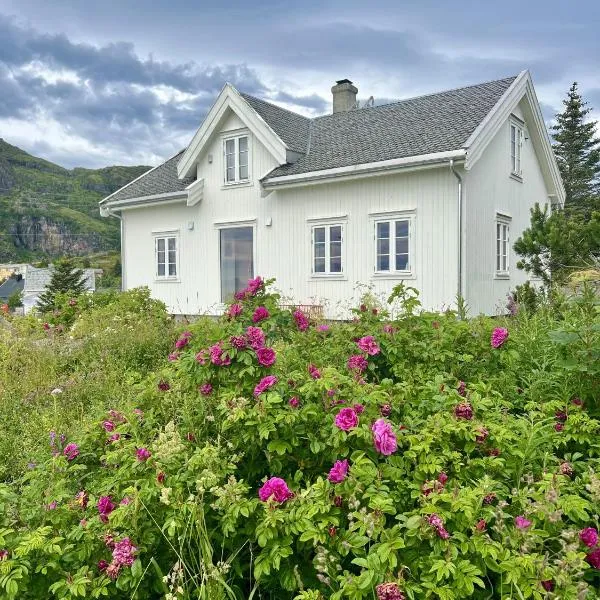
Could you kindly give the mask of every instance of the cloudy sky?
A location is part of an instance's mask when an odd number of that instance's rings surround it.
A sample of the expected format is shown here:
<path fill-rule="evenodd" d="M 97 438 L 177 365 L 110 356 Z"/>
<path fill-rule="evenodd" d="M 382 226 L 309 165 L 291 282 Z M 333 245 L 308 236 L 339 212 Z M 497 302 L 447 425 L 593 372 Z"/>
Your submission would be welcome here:
<path fill-rule="evenodd" d="M 209 2 L 205 0 L 0 0 L 0 137 L 27 150 L 65 166 L 97 167 L 112 164 L 156 164 L 185 146 L 225 82 L 232 82 L 238 89 L 271 100 L 310 116 L 330 111 L 330 88 L 335 79 L 350 78 L 359 86 L 359 97 L 387 101 L 509 76 L 530 68 L 543 110 L 548 120 L 558 110 L 569 84 L 575 80 L 600 119 L 600 3 L 596 0 L 502 0 L 464 0 L 459 3 L 440 0 L 303 0 L 299 2 L 272 0 Z"/>

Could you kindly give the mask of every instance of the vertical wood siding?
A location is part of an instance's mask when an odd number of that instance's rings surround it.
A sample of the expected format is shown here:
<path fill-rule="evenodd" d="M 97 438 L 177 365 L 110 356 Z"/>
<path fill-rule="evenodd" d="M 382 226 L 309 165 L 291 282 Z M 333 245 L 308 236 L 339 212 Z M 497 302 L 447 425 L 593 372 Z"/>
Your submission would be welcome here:
<path fill-rule="evenodd" d="M 511 178 L 509 121 L 507 120 L 491 142 L 472 170 L 466 173 L 465 182 L 465 295 L 471 314 L 493 314 L 506 312 L 507 296 L 511 290 L 529 279 L 528 275 L 516 267 L 518 257 L 511 246 L 530 224 L 530 210 L 536 202 L 543 206 L 549 199 L 537 157 L 530 139 L 524 141 L 522 149 L 522 182 Z M 499 279 L 495 277 L 496 241 L 495 220 L 497 211 L 511 216 L 510 231 L 510 279 Z M 529 137 L 527 133 L 527 114 L 520 105 L 513 113 L 525 123 L 525 137 Z"/>

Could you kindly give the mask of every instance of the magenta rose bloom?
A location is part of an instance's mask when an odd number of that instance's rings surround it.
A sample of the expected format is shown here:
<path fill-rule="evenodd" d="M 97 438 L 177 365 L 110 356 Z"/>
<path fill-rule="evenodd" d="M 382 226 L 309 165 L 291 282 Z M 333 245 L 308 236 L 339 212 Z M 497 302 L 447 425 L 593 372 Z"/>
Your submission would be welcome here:
<path fill-rule="evenodd" d="M 277 383 L 278 379 L 274 375 L 270 375 L 265 377 L 255 386 L 254 391 L 254 396 L 258 396 L 265 391 L 270 388 Z"/>
<path fill-rule="evenodd" d="M 113 557 L 113 563 L 120 566 L 131 566 L 134 561 L 134 555 L 137 549 L 130 541 L 129 537 L 126 537 L 115 543 L 112 555 Z"/>
<path fill-rule="evenodd" d="M 314 365 L 313 364 L 309 364 L 308 369 L 308 371 L 311 377 L 316 380 L 321 378 L 321 374 L 319 369 Z"/>
<path fill-rule="evenodd" d="M 70 461 L 74 460 L 78 455 L 79 454 L 79 450 L 77 445 L 73 443 L 69 443 L 64 449 L 63 453 L 69 462 Z"/>
<path fill-rule="evenodd" d="M 327 332 L 331 329 L 330 328 L 329 326 L 325 324 L 322 324 L 317 326 L 317 330 L 320 332 Z"/>
<path fill-rule="evenodd" d="M 234 319 L 241 314 L 242 310 L 242 306 L 239 304 L 235 303 L 230 306 L 227 312 L 227 316 L 231 319 Z"/>
<path fill-rule="evenodd" d="M 101 520 L 105 523 L 108 519 L 108 515 L 116 508 L 111 499 L 110 496 L 103 496 L 98 499 L 97 505 L 98 510 Z"/>
<path fill-rule="evenodd" d="M 600 570 L 600 548 L 597 548 L 587 555 L 585 560 L 594 568 Z"/>
<path fill-rule="evenodd" d="M 509 336 L 508 328 L 499 327 L 494 329 L 491 335 L 491 346 L 496 349 L 500 347 L 505 343 Z"/>
<path fill-rule="evenodd" d="M 598 532 L 595 528 L 589 527 L 580 531 L 579 536 L 582 543 L 591 548 L 595 547 L 597 545 L 599 537 Z"/>
<path fill-rule="evenodd" d="M 293 317 L 295 321 L 297 328 L 301 331 L 306 331 L 309 327 L 310 324 L 308 319 L 304 313 L 300 310 L 293 311 Z"/>
<path fill-rule="evenodd" d="M 347 476 L 349 467 L 348 460 L 339 461 L 338 459 L 330 470 L 328 477 L 328 480 L 332 483 L 337 484 L 343 482 Z"/>
<path fill-rule="evenodd" d="M 455 417 L 459 419 L 470 420 L 473 418 L 473 410 L 471 404 L 467 403 L 462 403 L 455 406 L 454 411 Z"/>
<path fill-rule="evenodd" d="M 254 296 L 265 287 L 263 278 L 257 275 L 257 277 L 248 281 L 247 287 L 245 291 L 248 295 Z"/>
<path fill-rule="evenodd" d="M 265 335 L 261 328 L 249 326 L 246 331 L 246 336 L 249 344 L 252 349 L 256 350 L 263 347 L 265 344 Z"/>
<path fill-rule="evenodd" d="M 358 372 L 362 372 L 367 369 L 368 364 L 367 359 L 362 355 L 353 355 L 348 358 L 347 364 L 347 368 L 352 371 Z"/>
<path fill-rule="evenodd" d="M 167 391 L 171 388 L 170 387 L 169 383 L 163 380 L 161 380 L 158 384 L 158 389 L 161 391 Z"/>
<path fill-rule="evenodd" d="M 550 592 L 554 590 L 555 585 L 553 580 L 543 580 L 545 581 L 541 581 L 541 585 L 545 591 L 550 591 Z"/>
<path fill-rule="evenodd" d="M 376 586 L 377 600 L 405 600 L 405 596 L 400 590 L 396 583 L 383 583 Z"/>
<path fill-rule="evenodd" d="M 516 517 L 514 521 L 517 528 L 523 530 L 528 528 L 531 526 L 532 522 L 524 517 L 524 516 L 521 515 Z"/>
<path fill-rule="evenodd" d="M 263 347 L 255 351 L 259 364 L 266 367 L 272 366 L 276 361 L 276 354 L 274 350 L 270 348 Z"/>
<path fill-rule="evenodd" d="M 97 566 L 98 570 L 102 572 L 106 570 L 109 565 L 109 564 L 106 560 L 102 559 L 100 561 L 99 559 Z"/>
<path fill-rule="evenodd" d="M 256 308 L 253 314 L 252 319 L 254 323 L 259 323 L 259 322 L 269 318 L 270 315 L 268 311 L 265 306 L 261 306 Z"/>
<path fill-rule="evenodd" d="M 348 431 L 354 428 L 358 425 L 359 421 L 358 416 L 356 412 L 353 408 L 342 408 L 338 413 L 335 418 L 335 425 L 340 429 L 344 431 Z"/>
<path fill-rule="evenodd" d="M 460 396 L 465 397 L 466 395 L 466 385 L 464 381 L 460 381 L 457 387 L 457 391 Z"/>
<path fill-rule="evenodd" d="M 246 348 L 247 344 L 247 341 L 245 336 L 241 335 L 239 336 L 233 336 L 230 338 L 230 342 L 232 347 L 238 349 L 242 349 Z"/>
<path fill-rule="evenodd" d="M 293 494 L 283 479 L 276 477 L 272 477 L 264 483 L 262 487 L 259 490 L 259 497 L 261 501 L 266 502 L 271 498 L 279 503 L 283 503 L 292 498 Z"/>
<path fill-rule="evenodd" d="M 142 462 L 147 460 L 151 455 L 151 454 L 147 449 L 142 447 L 142 448 L 137 449 L 136 454 L 136 456 L 137 460 Z"/>
<path fill-rule="evenodd" d="M 106 432 L 110 432 L 114 431 L 115 427 L 115 426 L 113 422 L 109 420 L 104 420 L 106 421 L 103 421 L 102 425 Z"/>
<path fill-rule="evenodd" d="M 213 386 L 209 383 L 205 383 L 199 386 L 199 391 L 202 395 L 207 396 L 211 394 L 213 390 Z"/>
<path fill-rule="evenodd" d="M 373 434 L 373 442 L 376 450 L 383 455 L 390 455 L 397 450 L 397 439 L 390 424 L 380 417 L 371 427 Z"/>
<path fill-rule="evenodd" d="M 298 407 L 300 402 L 299 401 L 298 397 L 294 396 L 295 397 L 290 398 L 288 402 L 289 406 L 293 408 L 297 408 Z"/>
<path fill-rule="evenodd" d="M 375 355 L 380 352 L 380 348 L 377 343 L 373 336 L 367 336 L 360 338 L 357 342 L 358 347 L 364 352 L 370 355 Z"/>
<path fill-rule="evenodd" d="M 171 362 L 175 362 L 178 360 L 180 355 L 179 352 L 173 352 L 168 355 L 168 361 Z"/>

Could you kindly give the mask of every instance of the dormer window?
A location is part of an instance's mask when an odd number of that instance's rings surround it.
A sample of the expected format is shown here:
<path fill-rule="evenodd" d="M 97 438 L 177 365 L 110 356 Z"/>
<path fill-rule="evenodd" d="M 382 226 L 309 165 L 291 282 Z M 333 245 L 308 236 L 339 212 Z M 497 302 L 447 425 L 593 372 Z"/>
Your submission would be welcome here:
<path fill-rule="evenodd" d="M 233 184 L 249 181 L 249 137 L 245 135 L 243 136 L 232 137 L 224 140 L 224 170 L 225 168 L 224 179 L 226 184 Z"/>
<path fill-rule="evenodd" d="M 517 122 L 515 119 L 511 119 L 510 124 L 510 148 L 511 170 L 511 174 L 519 178 L 522 178 L 522 167 L 521 160 L 523 140 L 524 138 L 523 126 L 521 122 Z"/>

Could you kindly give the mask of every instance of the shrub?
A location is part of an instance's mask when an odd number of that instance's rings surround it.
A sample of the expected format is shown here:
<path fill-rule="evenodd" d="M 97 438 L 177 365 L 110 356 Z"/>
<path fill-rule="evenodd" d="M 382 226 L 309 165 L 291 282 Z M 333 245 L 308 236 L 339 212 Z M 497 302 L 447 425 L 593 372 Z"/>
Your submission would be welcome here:
<path fill-rule="evenodd" d="M 2 511 L 0 586 L 8 598 L 84 597 L 139 598 L 281 599 L 516 598 L 598 598 L 597 529 L 600 498 L 599 422 L 592 408 L 597 392 L 581 369 L 565 370 L 561 348 L 547 334 L 553 328 L 597 331 L 598 313 L 592 297 L 564 307 L 559 320 L 551 311 L 499 319 L 460 320 L 455 314 L 420 314 L 416 293 L 401 287 L 393 296 L 405 309 L 391 322 L 385 310 L 360 307 L 351 323 L 314 324 L 297 312 L 284 311 L 259 277 L 241 293 L 219 321 L 200 320 L 173 339 L 169 360 L 132 386 L 134 391 L 101 415 L 91 416 L 65 438 L 55 437 L 38 454 L 35 467 L 14 484 L 0 488 Z M 82 337 L 95 321 L 81 318 L 72 331 Z M 586 345 L 570 350 L 582 366 L 587 362 Z"/>

